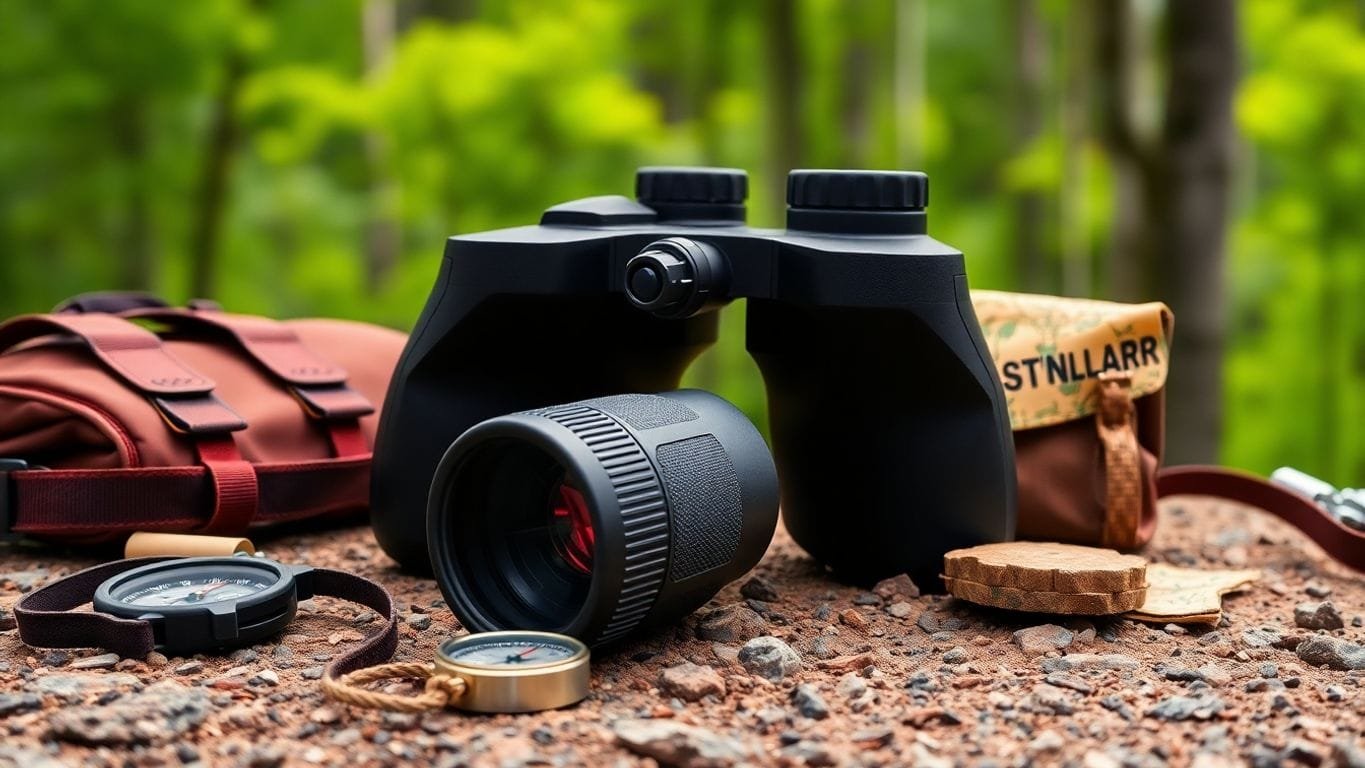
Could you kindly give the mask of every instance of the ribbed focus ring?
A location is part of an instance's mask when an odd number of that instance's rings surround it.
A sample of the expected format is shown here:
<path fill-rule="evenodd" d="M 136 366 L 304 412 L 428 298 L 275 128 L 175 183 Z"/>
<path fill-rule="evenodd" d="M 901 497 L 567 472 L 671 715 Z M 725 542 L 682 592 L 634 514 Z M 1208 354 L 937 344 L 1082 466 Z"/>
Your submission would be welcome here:
<path fill-rule="evenodd" d="M 635 628 L 651 609 L 663 584 L 668 561 L 669 525 L 666 502 L 661 482 L 651 462 L 630 433 L 613 418 L 595 409 L 580 404 L 536 410 L 531 412 L 560 424 L 574 433 L 593 454 L 610 478 L 620 511 L 625 538 L 624 574 L 621 591 L 610 619 L 597 638 L 583 638 L 591 644 L 608 642 L 625 635 Z"/>
<path fill-rule="evenodd" d="M 646 167 L 637 170 L 636 185 L 637 199 L 648 205 L 652 203 L 695 203 L 742 204 L 747 196 L 747 175 L 744 171 L 726 168 Z"/>
<path fill-rule="evenodd" d="M 788 177 L 787 203 L 796 208 L 851 210 L 918 210 L 926 207 L 928 200 L 928 182 L 926 174 L 914 172 L 837 170 L 793 170 Z"/>

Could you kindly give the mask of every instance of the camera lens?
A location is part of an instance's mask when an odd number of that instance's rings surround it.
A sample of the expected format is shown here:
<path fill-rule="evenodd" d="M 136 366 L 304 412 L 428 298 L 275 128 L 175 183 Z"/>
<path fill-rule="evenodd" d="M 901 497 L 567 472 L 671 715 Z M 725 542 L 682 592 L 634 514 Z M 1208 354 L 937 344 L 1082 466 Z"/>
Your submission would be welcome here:
<path fill-rule="evenodd" d="M 743 414 L 720 398 L 703 392 L 686 391 L 652 395 L 619 395 L 494 418 L 473 427 L 455 441 L 442 459 L 432 484 L 428 510 L 428 542 L 433 568 L 446 599 L 464 626 L 475 631 L 518 629 L 562 632 L 598 646 L 624 637 L 637 629 L 673 621 L 693 611 L 758 562 L 772 536 L 778 509 L 777 473 L 763 439 Z"/>

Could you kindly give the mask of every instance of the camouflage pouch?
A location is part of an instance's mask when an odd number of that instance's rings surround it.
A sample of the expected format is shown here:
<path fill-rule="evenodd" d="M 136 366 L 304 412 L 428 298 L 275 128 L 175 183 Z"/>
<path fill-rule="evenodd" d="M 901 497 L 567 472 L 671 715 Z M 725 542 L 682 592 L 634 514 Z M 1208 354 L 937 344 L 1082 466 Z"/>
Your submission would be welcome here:
<path fill-rule="evenodd" d="M 1162 303 L 1131 304 L 989 291 L 972 291 L 973 303 L 1005 390 L 1015 440 L 1019 493 L 1018 538 L 1132 549 L 1144 545 L 1154 533 L 1157 497 L 1156 478 L 1163 451 L 1164 398 L 1173 320 L 1170 310 Z"/>

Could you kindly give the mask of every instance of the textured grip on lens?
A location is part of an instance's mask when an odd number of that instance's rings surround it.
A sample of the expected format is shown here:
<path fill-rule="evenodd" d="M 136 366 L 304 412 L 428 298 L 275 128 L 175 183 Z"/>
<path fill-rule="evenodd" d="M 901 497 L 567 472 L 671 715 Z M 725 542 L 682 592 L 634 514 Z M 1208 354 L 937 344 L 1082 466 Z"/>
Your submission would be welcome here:
<path fill-rule="evenodd" d="M 586 405 L 574 404 L 537 410 L 531 412 L 560 424 L 575 434 L 594 455 L 610 478 L 619 506 L 625 534 L 625 575 L 615 609 L 605 628 L 594 638 L 584 638 L 591 644 L 605 643 L 629 633 L 651 609 L 663 583 L 669 550 L 668 516 L 663 489 L 653 466 L 634 438 L 612 417 Z"/>
<path fill-rule="evenodd" d="M 686 406 L 671 399 L 656 395 L 634 394 L 624 394 L 583 401 L 587 405 L 612 415 L 635 430 L 646 430 L 695 420 L 699 418 L 698 414 Z"/>
<path fill-rule="evenodd" d="M 707 434 L 658 446 L 656 456 L 672 508 L 673 557 L 670 568 L 671 580 L 682 580 L 728 563 L 734 558 L 740 542 L 743 510 L 739 478 L 727 453 L 713 435 Z"/>

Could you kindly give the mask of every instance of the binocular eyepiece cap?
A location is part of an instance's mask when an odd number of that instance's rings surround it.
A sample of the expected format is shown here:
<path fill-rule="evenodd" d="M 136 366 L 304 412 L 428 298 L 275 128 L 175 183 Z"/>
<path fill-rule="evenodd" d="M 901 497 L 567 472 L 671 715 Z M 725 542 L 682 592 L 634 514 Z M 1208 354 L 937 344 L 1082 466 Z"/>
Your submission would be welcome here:
<path fill-rule="evenodd" d="M 787 204 L 796 208 L 892 211 L 912 211 L 926 208 L 928 201 L 928 176 L 921 172 L 898 171 L 830 170 L 806 170 L 792 170 L 788 175 Z"/>
<path fill-rule="evenodd" d="M 895 235 L 916 235 L 926 233 L 925 209 L 928 202 L 928 177 L 923 172 L 850 170 L 806 170 L 792 170 L 788 176 L 787 197 L 787 224 L 789 229 L 840 234 Z"/>
<path fill-rule="evenodd" d="M 747 173 L 739 169 L 722 168 L 646 167 L 638 169 L 636 179 L 636 194 L 639 202 L 655 210 L 660 221 L 674 221 L 705 225 L 709 224 L 730 225 L 743 222 L 745 218 L 745 201 L 748 192 Z"/>

